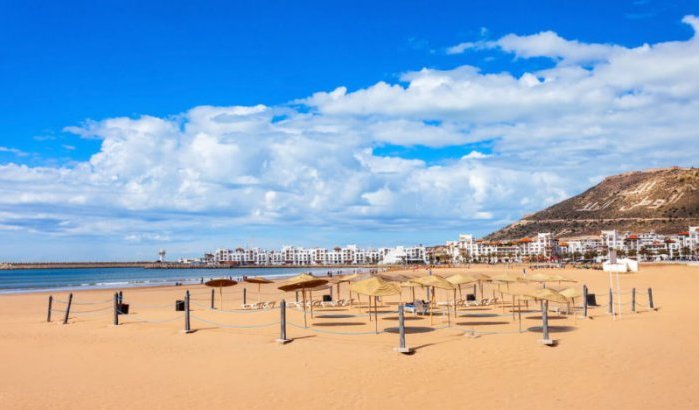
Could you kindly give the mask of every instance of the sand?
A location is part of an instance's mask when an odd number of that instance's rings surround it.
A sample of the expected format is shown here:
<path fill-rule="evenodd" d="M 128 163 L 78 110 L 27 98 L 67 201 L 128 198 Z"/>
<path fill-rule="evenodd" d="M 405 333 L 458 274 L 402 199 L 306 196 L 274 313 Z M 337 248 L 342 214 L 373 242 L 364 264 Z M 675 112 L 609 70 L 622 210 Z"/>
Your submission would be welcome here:
<path fill-rule="evenodd" d="M 435 320 L 436 331 L 407 334 L 407 344 L 417 350 L 410 356 L 393 352 L 399 340 L 395 333 L 371 334 L 374 324 L 357 309 L 325 310 L 312 320 L 317 331 L 365 333 L 357 335 L 314 332 L 289 326 L 288 333 L 295 340 L 285 345 L 276 344 L 278 325 L 259 328 L 221 328 L 193 318 L 194 333 L 184 335 L 182 313 L 174 311 L 174 302 L 189 288 L 193 295 L 193 316 L 227 325 L 250 326 L 277 322 L 279 310 L 258 313 L 224 313 L 207 311 L 209 290 L 200 286 L 123 290 L 132 312 L 115 328 L 108 304 L 74 306 L 76 312 L 108 308 L 94 313 L 73 315 L 68 325 L 61 325 L 62 314 L 55 311 L 53 323 L 46 323 L 47 293 L 0 296 L 0 407 L 4 409 L 76 409 L 321 408 L 445 408 L 449 409 L 498 408 L 698 408 L 699 377 L 699 268 L 675 265 L 643 265 L 640 273 L 621 276 L 622 289 L 639 288 L 639 302 L 646 303 L 646 288 L 652 286 L 658 312 L 639 307 L 640 313 L 631 314 L 629 304 L 615 321 L 601 308 L 591 309 L 592 319 L 553 316 L 555 348 L 536 343 L 542 334 L 530 330 L 518 334 L 519 323 L 500 308 L 466 308 L 449 328 L 441 317 Z M 594 293 L 607 293 L 608 277 L 605 272 L 567 269 L 557 271 L 588 285 Z M 76 302 L 109 300 L 114 291 L 92 290 L 73 293 Z M 242 285 L 224 290 L 226 309 L 240 309 Z M 484 273 L 521 272 L 521 268 L 473 266 L 470 270 Z M 278 300 L 283 296 L 271 285 L 262 285 L 262 300 Z M 522 321 L 524 329 L 540 325 L 537 313 L 527 313 Z M 396 326 L 395 314 L 380 316 L 380 328 Z M 409 314 L 408 327 L 429 327 L 429 319 L 413 319 Z M 289 322 L 303 324 L 301 312 L 289 309 Z M 257 285 L 249 285 L 248 299 L 255 302 Z M 385 298 L 386 310 L 394 309 L 397 299 Z M 468 337 L 470 331 L 498 333 Z M 460 270 L 436 269 L 438 275 Z M 54 293 L 55 298 L 66 299 L 66 293 Z M 492 287 L 486 285 L 486 296 L 492 296 Z M 145 321 L 172 320 L 160 324 Z M 341 297 L 348 296 L 344 284 Z M 293 301 L 294 293 L 284 295 Z M 626 304 L 631 296 L 623 295 Z"/>

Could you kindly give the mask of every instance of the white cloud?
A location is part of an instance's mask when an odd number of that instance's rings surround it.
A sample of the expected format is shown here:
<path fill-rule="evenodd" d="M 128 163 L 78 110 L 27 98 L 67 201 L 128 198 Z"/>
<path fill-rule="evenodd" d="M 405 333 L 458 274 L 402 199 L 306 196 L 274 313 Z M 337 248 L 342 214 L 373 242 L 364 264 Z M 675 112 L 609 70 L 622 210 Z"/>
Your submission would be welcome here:
<path fill-rule="evenodd" d="M 631 48 L 566 40 L 549 31 L 530 36 L 509 35 L 492 43 L 476 43 L 472 47 L 496 47 L 522 58 L 545 56 L 558 62 L 550 69 L 516 76 L 508 72 L 487 74 L 470 65 L 450 70 L 425 69 L 404 74 L 398 84 L 382 82 L 350 93 L 344 86 L 281 106 L 222 107 L 200 106 L 171 117 L 112 118 L 65 128 L 83 137 L 101 139 L 101 149 L 87 161 L 64 167 L 32 167 L 10 163 L 0 165 L 0 230 L 17 229 L 65 235 L 110 234 L 132 241 L 160 241 L 207 227 L 227 230 L 240 225 L 341 227 L 376 229 L 409 227 L 448 227 L 456 230 L 487 229 L 562 199 L 587 187 L 591 178 L 627 170 L 670 165 L 696 165 L 699 100 L 699 45 L 696 38 Z M 470 154 L 438 161 L 375 154 L 376 148 L 386 144 L 430 150 L 468 144 Z M 696 29 L 699 19 L 689 16 L 683 20 Z M 485 154 L 479 145 L 486 143 L 494 154 Z"/>

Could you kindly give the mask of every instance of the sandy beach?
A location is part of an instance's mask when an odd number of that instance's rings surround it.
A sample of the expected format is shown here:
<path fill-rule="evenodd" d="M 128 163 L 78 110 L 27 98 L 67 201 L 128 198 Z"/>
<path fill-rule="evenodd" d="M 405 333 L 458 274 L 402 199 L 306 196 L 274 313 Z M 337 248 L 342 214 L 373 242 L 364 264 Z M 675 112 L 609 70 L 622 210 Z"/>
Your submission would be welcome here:
<path fill-rule="evenodd" d="M 630 294 L 622 294 L 623 312 L 614 321 L 604 306 L 590 309 L 591 320 L 551 313 L 552 337 L 558 342 L 554 348 L 538 344 L 540 312 L 523 312 L 521 327 L 508 306 L 468 307 L 459 309 L 457 318 L 435 317 L 433 326 L 428 318 L 407 314 L 407 345 L 416 349 L 412 356 L 394 352 L 399 336 L 391 330 L 373 335 L 374 324 L 366 314 L 366 297 L 362 297 L 363 307 L 317 309 L 310 329 L 302 329 L 303 315 L 298 309 L 287 309 L 289 343 L 283 346 L 274 341 L 279 335 L 279 309 L 251 313 L 241 312 L 242 288 L 247 287 L 248 301 L 257 302 L 257 285 L 244 284 L 224 289 L 224 309 L 236 312 L 209 311 L 210 290 L 204 286 L 124 289 L 124 300 L 130 304 L 130 314 L 120 316 L 121 325 L 112 326 L 111 290 L 74 291 L 73 313 L 67 325 L 62 324 L 64 305 L 56 301 L 52 323 L 46 323 L 47 293 L 0 296 L 0 402 L 5 409 L 67 409 L 326 408 L 562 408 L 697 408 L 699 381 L 699 320 L 699 267 L 676 265 L 643 265 L 639 273 L 621 276 L 621 289 L 638 288 L 639 313 L 630 313 Z M 608 273 L 593 270 L 563 269 L 545 271 L 560 273 L 577 281 L 573 286 L 587 285 L 593 294 L 607 294 L 609 286 Z M 455 272 L 521 273 L 522 267 L 474 265 L 470 268 L 434 269 L 434 273 L 444 277 Z M 188 288 L 192 294 L 192 334 L 183 333 L 183 313 L 174 311 L 174 303 Z M 379 330 L 396 327 L 397 297 L 388 297 L 379 308 Z M 273 284 L 261 286 L 261 301 L 295 300 L 295 293 L 282 294 Z M 647 287 L 652 287 L 657 311 L 647 309 Z M 491 297 L 495 285 L 485 284 L 485 297 Z M 59 301 L 67 299 L 67 292 L 52 294 Z M 347 284 L 341 284 L 341 298 L 347 298 Z M 438 291 L 436 300 L 447 300 L 447 293 Z M 425 269 L 402 273 L 425 274 Z M 424 291 L 417 289 L 418 298 L 424 297 Z M 403 299 L 409 298 L 409 290 L 403 291 Z M 597 303 L 607 304 L 605 295 Z"/>

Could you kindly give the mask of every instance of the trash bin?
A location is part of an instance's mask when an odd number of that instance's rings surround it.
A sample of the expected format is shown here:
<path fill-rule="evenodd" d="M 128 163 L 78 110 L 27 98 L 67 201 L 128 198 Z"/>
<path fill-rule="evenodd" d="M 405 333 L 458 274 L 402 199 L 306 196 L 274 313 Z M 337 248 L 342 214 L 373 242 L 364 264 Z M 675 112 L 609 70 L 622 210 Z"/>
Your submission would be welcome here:
<path fill-rule="evenodd" d="M 121 304 L 117 304 L 118 314 L 122 314 L 127 315 L 129 314 L 129 304 L 119 303 Z"/>
<path fill-rule="evenodd" d="M 331 302 L 332 300 L 332 296 L 330 295 L 323 295 L 322 297 L 322 301 L 325 302 Z"/>
<path fill-rule="evenodd" d="M 596 298 L 595 294 L 588 294 L 587 297 L 587 305 L 590 306 L 598 306 L 596 302 Z"/>
<path fill-rule="evenodd" d="M 183 300 L 176 300 L 176 305 L 175 303 L 176 311 L 184 311 L 185 309 L 185 301 Z"/>
<path fill-rule="evenodd" d="M 466 301 L 476 301 L 476 297 L 475 294 L 467 294 L 466 297 Z"/>

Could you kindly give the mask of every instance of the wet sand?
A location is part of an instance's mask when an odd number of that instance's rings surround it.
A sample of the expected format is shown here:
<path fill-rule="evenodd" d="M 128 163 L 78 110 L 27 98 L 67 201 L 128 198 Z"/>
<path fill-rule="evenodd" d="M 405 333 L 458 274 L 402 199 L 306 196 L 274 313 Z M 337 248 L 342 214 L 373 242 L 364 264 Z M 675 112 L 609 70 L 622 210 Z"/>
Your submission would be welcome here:
<path fill-rule="evenodd" d="M 111 291 L 97 290 L 75 292 L 73 311 L 68 325 L 62 325 L 62 312 L 54 311 L 52 323 L 46 323 L 47 294 L 0 295 L 0 402 L 3 408 L 111 409 L 284 408 L 561 408 L 595 408 L 610 406 L 625 408 L 696 408 L 699 383 L 699 318 L 699 267 L 671 265 L 644 265 L 639 273 L 620 276 L 623 291 L 637 287 L 639 304 L 647 304 L 647 288 L 652 286 L 657 312 L 640 305 L 638 314 L 630 313 L 630 295 L 622 293 L 623 314 L 613 321 L 604 307 L 590 309 L 592 320 L 551 313 L 552 337 L 558 342 L 554 348 L 539 344 L 540 312 L 524 312 L 521 327 L 507 306 L 461 308 L 449 327 L 445 316 L 436 316 L 431 326 L 430 319 L 407 314 L 407 344 L 416 350 L 411 356 L 394 353 L 399 337 L 395 334 L 397 298 L 384 298 L 378 330 L 390 330 L 377 336 L 366 312 L 366 297 L 360 307 L 318 309 L 310 319 L 311 329 L 303 329 L 303 314 L 297 309 L 287 310 L 289 344 L 281 345 L 274 341 L 279 335 L 279 309 L 250 313 L 240 311 L 243 286 L 248 288 L 248 301 L 257 302 L 257 285 L 240 285 L 224 290 L 224 312 L 209 310 L 210 289 L 201 286 L 133 289 L 124 290 L 124 301 L 130 304 L 130 314 L 120 316 L 121 326 L 112 326 Z M 579 281 L 572 286 L 588 285 L 593 293 L 607 294 L 610 278 L 602 271 L 565 269 L 554 271 Z M 183 333 L 183 313 L 174 311 L 174 301 L 182 298 L 186 289 L 192 291 L 192 334 Z M 445 276 L 458 271 L 492 273 L 521 272 L 521 268 L 474 266 L 469 269 L 435 269 L 433 273 Z M 274 285 L 262 285 L 261 301 L 295 300 L 295 293 L 279 293 Z M 492 297 L 494 285 L 485 284 L 485 297 Z M 347 298 L 347 284 L 341 284 L 341 298 Z M 452 297 L 438 290 L 437 301 Z M 66 300 L 66 293 L 55 293 L 56 300 Z M 418 289 L 415 296 L 424 298 L 424 291 Z M 55 307 L 62 311 L 65 306 L 56 301 Z M 404 290 L 403 299 L 409 298 L 410 290 Z M 606 295 L 597 300 L 606 305 Z M 526 288 L 519 284 L 511 290 Z"/>

